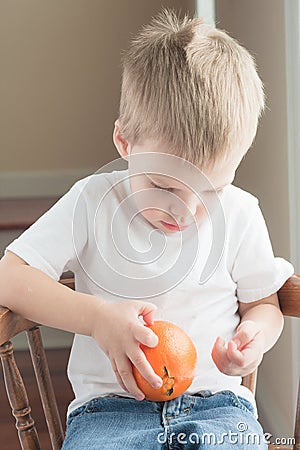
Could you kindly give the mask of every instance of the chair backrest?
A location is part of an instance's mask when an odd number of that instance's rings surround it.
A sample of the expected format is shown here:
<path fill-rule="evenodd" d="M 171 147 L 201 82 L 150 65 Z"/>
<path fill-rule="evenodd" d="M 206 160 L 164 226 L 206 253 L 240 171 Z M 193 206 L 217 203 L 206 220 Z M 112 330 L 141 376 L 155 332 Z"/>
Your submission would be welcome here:
<path fill-rule="evenodd" d="M 20 373 L 15 361 L 11 339 L 21 332 L 25 331 L 27 335 L 30 353 L 44 411 L 53 450 L 60 450 L 64 437 L 63 429 L 57 406 L 48 366 L 38 325 L 0 306 L 0 353 L 7 395 L 15 418 L 21 447 L 24 450 L 40 450 L 40 445 L 24 384 Z M 300 317 L 300 276 L 293 275 L 278 292 L 281 310 L 287 316 Z M 300 450 L 300 390 L 299 388 L 295 427 L 295 439 L 294 450 Z M 243 384 L 255 393 L 256 371 L 243 378 Z M 60 280 L 62 284 L 74 289 L 74 278 Z M 287 448 L 283 446 L 269 446 L 274 449 Z"/>
<path fill-rule="evenodd" d="M 26 332 L 31 358 L 42 404 L 53 450 L 60 450 L 64 439 L 64 434 L 62 424 L 57 405 L 44 348 L 39 327 L 36 323 L 30 321 L 14 313 L 6 308 L 0 306 L 0 354 L 3 370 L 4 381 L 9 402 L 12 409 L 12 413 L 16 420 L 16 426 L 18 433 L 20 443 L 23 450 L 37 450 L 41 449 L 35 424 L 31 414 L 31 410 L 23 380 L 15 360 L 11 340 L 13 337 L 22 332 Z M 74 289 L 74 278 L 60 280 L 62 284 Z"/>

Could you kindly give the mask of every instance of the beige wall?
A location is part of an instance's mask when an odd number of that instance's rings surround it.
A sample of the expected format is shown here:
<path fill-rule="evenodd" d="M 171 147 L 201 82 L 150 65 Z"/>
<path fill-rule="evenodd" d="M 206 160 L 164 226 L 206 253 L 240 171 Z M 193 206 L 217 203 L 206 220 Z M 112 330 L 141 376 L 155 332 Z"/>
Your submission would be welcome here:
<path fill-rule="evenodd" d="M 43 2 L 36 0 L 15 0 L 0 3 L 0 45 L 1 67 L 0 90 L 1 94 L 0 111 L 0 171 L 29 171 L 97 168 L 117 156 L 112 143 L 111 135 L 114 121 L 118 114 L 121 67 L 120 58 L 122 49 L 126 48 L 130 37 L 145 23 L 164 6 L 171 7 L 177 10 L 194 12 L 194 1 L 167 0 L 141 1 L 137 0 L 115 1 L 93 0 L 54 0 Z"/>
<path fill-rule="evenodd" d="M 268 219 L 275 252 L 289 258 L 289 227 L 287 137 L 286 104 L 285 41 L 284 2 L 280 0 L 254 0 L 250 2 L 246 0 L 218 0 L 217 5 L 217 16 L 218 26 L 227 30 L 250 50 L 257 62 L 259 73 L 264 81 L 267 105 L 254 145 L 239 169 L 236 183 L 258 196 L 263 210 Z"/>
<path fill-rule="evenodd" d="M 287 107 L 285 63 L 285 21 L 284 2 L 280 0 L 216 0 L 216 13 L 218 26 L 225 29 L 247 47 L 256 58 L 260 74 L 264 82 L 267 99 L 267 107 L 253 147 L 238 170 L 235 184 L 251 192 L 258 197 L 268 225 L 275 253 L 288 259 L 290 258 L 289 205 L 288 188 L 288 160 Z M 290 323 L 287 321 L 284 333 L 275 347 L 266 356 L 259 372 L 258 397 L 259 410 L 266 431 L 279 436 L 291 436 L 293 421 L 291 409 L 295 393 L 291 375 L 293 359 L 299 355 L 292 356 L 290 350 L 292 346 L 292 335 Z"/>

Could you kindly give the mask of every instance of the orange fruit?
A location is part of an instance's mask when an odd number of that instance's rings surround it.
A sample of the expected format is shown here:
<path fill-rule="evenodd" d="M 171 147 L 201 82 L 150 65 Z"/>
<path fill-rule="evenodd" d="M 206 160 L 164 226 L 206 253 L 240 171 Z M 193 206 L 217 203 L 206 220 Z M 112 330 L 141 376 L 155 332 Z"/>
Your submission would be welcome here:
<path fill-rule="evenodd" d="M 188 389 L 192 382 L 194 377 L 197 359 L 197 353 L 193 342 L 189 336 L 179 327 L 171 322 L 161 321 L 156 321 L 149 326 L 158 337 L 158 344 L 154 349 L 141 344 L 140 346 L 144 352 L 155 373 L 161 377 L 163 381 L 163 385 L 157 389 L 153 388 L 143 377 L 135 366 L 133 366 L 133 372 L 137 385 L 145 395 L 146 399 L 154 401 L 167 401 L 176 398 Z"/>

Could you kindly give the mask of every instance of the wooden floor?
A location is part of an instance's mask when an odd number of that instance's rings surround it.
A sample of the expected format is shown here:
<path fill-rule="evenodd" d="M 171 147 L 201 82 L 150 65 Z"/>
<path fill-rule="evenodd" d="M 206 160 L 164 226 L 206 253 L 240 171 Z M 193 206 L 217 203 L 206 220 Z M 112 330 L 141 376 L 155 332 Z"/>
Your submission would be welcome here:
<path fill-rule="evenodd" d="M 29 353 L 25 351 L 17 351 L 15 354 L 16 361 L 23 378 L 26 388 L 34 420 L 35 420 L 42 450 L 51 450 L 50 440 L 47 433 L 47 429 L 39 396 L 32 367 Z M 69 349 L 54 349 L 46 352 L 52 380 L 62 420 L 63 426 L 65 426 L 65 419 L 67 407 L 73 396 L 72 390 L 66 375 L 66 369 L 69 353 Z M 3 378 L 2 370 L 0 367 L 0 446 L 1 450 L 18 450 L 21 448 L 19 443 L 15 426 L 15 419 L 11 414 L 11 410 L 6 396 Z"/>

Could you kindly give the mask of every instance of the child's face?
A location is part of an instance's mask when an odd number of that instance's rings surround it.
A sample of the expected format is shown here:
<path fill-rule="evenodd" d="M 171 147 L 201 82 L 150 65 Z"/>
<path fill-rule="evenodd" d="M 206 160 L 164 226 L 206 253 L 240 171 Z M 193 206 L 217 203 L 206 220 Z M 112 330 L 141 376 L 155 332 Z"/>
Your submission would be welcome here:
<path fill-rule="evenodd" d="M 210 171 L 202 172 L 195 167 L 185 162 L 181 164 L 182 159 L 171 154 L 165 146 L 151 140 L 146 140 L 141 144 L 131 145 L 127 144 L 130 180 L 131 191 L 137 205 L 139 213 L 155 228 L 167 233 L 177 233 L 187 228 L 193 223 L 200 224 L 205 218 L 208 213 L 200 197 L 216 192 L 220 194 L 226 186 L 232 183 L 237 168 L 245 152 L 236 151 L 228 161 L 214 165 Z M 144 158 L 146 170 L 134 171 L 134 155 Z M 157 170 L 152 170 L 153 157 L 157 159 Z M 147 169 L 151 166 L 151 170 L 147 174 Z M 148 159 L 151 153 L 152 159 Z"/>
<path fill-rule="evenodd" d="M 119 121 L 117 120 L 114 128 L 113 139 L 117 149 L 122 157 L 128 159 L 128 164 L 130 179 L 131 192 L 139 213 L 155 228 L 167 233 L 177 233 L 187 228 L 193 223 L 200 224 L 207 216 L 207 201 L 213 201 L 216 197 L 215 192 L 221 194 L 223 189 L 232 183 L 237 168 L 246 152 L 239 149 L 234 150 L 225 162 L 216 163 L 211 170 L 202 171 L 181 158 L 174 156 L 166 145 L 161 145 L 158 141 L 147 139 L 141 144 L 132 145 L 121 136 L 119 128 Z"/>

